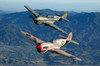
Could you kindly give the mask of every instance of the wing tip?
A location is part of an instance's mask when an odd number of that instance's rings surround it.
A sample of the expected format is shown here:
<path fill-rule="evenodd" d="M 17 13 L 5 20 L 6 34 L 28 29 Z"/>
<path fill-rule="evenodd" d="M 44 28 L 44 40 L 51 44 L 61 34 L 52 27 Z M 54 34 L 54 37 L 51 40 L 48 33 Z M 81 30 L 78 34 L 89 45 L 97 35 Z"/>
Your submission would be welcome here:
<path fill-rule="evenodd" d="M 81 61 L 83 60 L 79 58 L 75 58 L 76 59 L 74 60 Z"/>
<path fill-rule="evenodd" d="M 23 31 L 19 31 L 22 33 L 23 33 Z"/>
<path fill-rule="evenodd" d="M 24 5 L 25 8 L 29 7 L 25 5 Z"/>
<path fill-rule="evenodd" d="M 78 59 L 78 61 L 82 61 L 82 59 Z"/>
<path fill-rule="evenodd" d="M 25 35 L 26 33 L 24 31 L 20 31 L 21 34 Z"/>

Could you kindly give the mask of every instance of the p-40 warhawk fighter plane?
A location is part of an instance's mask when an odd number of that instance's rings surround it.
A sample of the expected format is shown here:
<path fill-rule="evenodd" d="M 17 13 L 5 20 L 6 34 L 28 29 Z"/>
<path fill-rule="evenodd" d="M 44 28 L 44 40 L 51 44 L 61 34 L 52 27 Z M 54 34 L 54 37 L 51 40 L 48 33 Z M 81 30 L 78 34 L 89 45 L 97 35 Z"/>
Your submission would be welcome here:
<path fill-rule="evenodd" d="M 53 24 L 57 21 L 66 20 L 68 22 L 70 21 L 66 19 L 67 15 L 68 15 L 67 12 L 62 16 L 58 15 L 60 14 L 55 14 L 58 16 L 48 17 L 44 17 L 40 15 L 33 10 L 27 6 L 26 5 L 24 6 L 27 10 L 28 8 L 28 12 L 29 11 L 36 17 L 34 18 L 33 19 L 36 24 L 44 24 L 56 29 L 57 30 L 63 33 L 67 33 L 55 25 Z"/>
<path fill-rule="evenodd" d="M 72 33 L 69 34 L 67 38 L 62 36 L 59 36 L 63 38 L 64 39 L 57 39 L 52 41 L 54 42 L 45 42 L 35 37 L 28 33 L 21 31 L 21 33 L 36 43 L 37 46 L 36 47 L 38 52 L 43 53 L 47 52 L 48 51 L 54 52 L 63 56 L 73 59 L 79 61 L 83 61 L 77 57 L 74 56 L 61 50 L 60 51 L 61 46 L 65 45 L 66 44 L 71 42 L 77 44 L 77 45 L 80 44 L 74 41 L 70 39 L 72 39 Z"/>

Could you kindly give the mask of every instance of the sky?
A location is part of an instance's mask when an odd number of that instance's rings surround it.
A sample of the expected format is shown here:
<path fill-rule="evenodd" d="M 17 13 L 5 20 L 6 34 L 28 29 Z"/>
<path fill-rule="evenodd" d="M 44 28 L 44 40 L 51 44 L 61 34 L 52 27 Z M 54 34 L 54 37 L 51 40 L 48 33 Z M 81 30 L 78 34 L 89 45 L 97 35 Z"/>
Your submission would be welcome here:
<path fill-rule="evenodd" d="M 48 8 L 49 9 L 61 11 L 69 11 L 84 12 L 100 12 L 100 0 L 0 0 L 0 10 L 9 11 L 15 12 L 26 11 L 26 8 L 25 10 L 24 5 L 26 5 L 32 8 L 33 9 L 47 9 Z"/>

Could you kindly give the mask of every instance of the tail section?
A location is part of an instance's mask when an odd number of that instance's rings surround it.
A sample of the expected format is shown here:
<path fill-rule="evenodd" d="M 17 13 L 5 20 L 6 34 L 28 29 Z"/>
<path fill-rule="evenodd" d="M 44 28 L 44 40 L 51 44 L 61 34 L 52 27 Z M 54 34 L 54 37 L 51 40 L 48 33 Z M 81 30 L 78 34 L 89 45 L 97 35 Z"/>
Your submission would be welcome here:
<path fill-rule="evenodd" d="M 75 41 L 71 40 L 69 41 L 77 45 L 79 45 L 79 43 Z"/>
<path fill-rule="evenodd" d="M 72 40 L 72 32 L 70 32 L 68 36 L 67 37 L 67 38 L 61 35 L 58 36 L 64 39 L 66 39 L 66 43 L 70 43 L 71 42 L 77 45 L 79 45 L 79 43 L 75 41 Z"/>
<path fill-rule="evenodd" d="M 28 6 L 24 5 L 25 8 L 29 11 L 35 16 L 37 17 L 40 16 L 40 15 L 30 8 Z"/>
<path fill-rule="evenodd" d="M 64 21 L 65 19 L 67 22 L 71 22 L 67 19 L 66 19 L 68 15 L 67 11 L 62 17 Z"/>
<path fill-rule="evenodd" d="M 65 18 L 66 20 L 67 14 L 68 16 L 67 12 L 62 16 L 64 20 Z"/>
<path fill-rule="evenodd" d="M 70 33 L 67 37 L 67 39 L 65 36 L 59 35 L 59 37 L 60 37 L 67 40 L 71 40 L 72 38 L 72 32 L 70 32 Z"/>
<path fill-rule="evenodd" d="M 72 38 L 72 33 L 71 31 L 67 38 L 67 40 L 71 40 Z"/>
<path fill-rule="evenodd" d="M 66 40 L 69 42 L 71 42 L 77 45 L 79 45 L 79 43 L 75 41 L 72 40 L 72 31 L 68 36 Z"/>

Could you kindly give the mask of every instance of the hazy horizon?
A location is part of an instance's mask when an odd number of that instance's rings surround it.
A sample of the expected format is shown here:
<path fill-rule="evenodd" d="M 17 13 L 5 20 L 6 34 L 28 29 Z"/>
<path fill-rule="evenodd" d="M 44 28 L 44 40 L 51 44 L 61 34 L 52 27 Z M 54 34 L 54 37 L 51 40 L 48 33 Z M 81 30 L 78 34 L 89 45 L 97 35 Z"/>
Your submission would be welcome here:
<path fill-rule="evenodd" d="M 93 1 L 95 0 L 73 0 L 75 1 L 71 0 L 60 0 L 62 1 L 54 0 L 47 0 L 49 1 L 45 0 L 40 1 L 42 0 L 27 0 L 29 1 L 25 0 L 20 0 L 22 1 L 18 0 L 9 0 L 3 1 L 5 0 L 0 0 L 0 10 L 8 11 L 15 12 L 27 11 L 24 7 L 24 5 L 26 5 L 32 8 L 33 9 L 48 9 L 60 11 L 68 11 L 83 12 L 100 12 L 100 7 L 99 9 L 100 3 L 100 1 L 98 0 Z"/>

